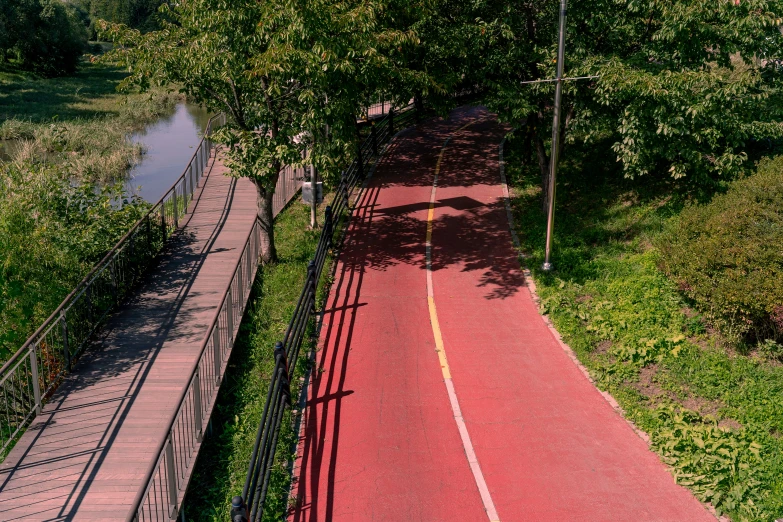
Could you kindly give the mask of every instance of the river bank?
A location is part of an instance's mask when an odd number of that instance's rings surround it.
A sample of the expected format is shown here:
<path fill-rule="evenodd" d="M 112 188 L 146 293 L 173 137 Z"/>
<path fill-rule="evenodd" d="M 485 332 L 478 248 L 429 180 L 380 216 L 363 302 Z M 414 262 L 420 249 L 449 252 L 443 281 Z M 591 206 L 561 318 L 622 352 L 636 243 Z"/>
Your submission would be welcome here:
<path fill-rule="evenodd" d="M 41 79 L 14 73 L 0 72 L 0 141 L 15 140 L 18 145 L 5 148 L 10 160 L 18 163 L 43 161 L 61 166 L 64 172 L 78 181 L 99 181 L 105 183 L 124 179 L 129 168 L 140 160 L 142 149 L 137 143 L 127 140 L 127 136 L 172 113 L 176 104 L 185 100 L 181 94 L 160 88 L 143 93 L 120 93 L 115 90 L 125 74 L 117 68 L 86 63 L 77 74 L 71 77 L 52 79 Z"/>
<path fill-rule="evenodd" d="M 0 70 L 0 140 L 15 140 L 15 146 L 5 148 L 10 159 L 0 163 L 0 364 L 13 353 L 100 258 L 149 206 L 144 200 L 129 193 L 125 183 L 130 168 L 139 162 L 144 148 L 138 141 L 126 139 L 165 116 L 170 116 L 184 99 L 181 94 L 158 88 L 145 92 L 119 93 L 115 89 L 125 75 L 120 69 L 86 62 L 74 76 L 54 79 L 42 79 L 6 70 Z"/>

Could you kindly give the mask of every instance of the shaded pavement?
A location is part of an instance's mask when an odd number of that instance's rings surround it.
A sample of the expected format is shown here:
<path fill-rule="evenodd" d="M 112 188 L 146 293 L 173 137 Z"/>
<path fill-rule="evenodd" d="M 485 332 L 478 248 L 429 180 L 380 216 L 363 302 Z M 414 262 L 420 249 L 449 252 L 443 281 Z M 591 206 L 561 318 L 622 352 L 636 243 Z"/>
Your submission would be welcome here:
<path fill-rule="evenodd" d="M 386 152 L 357 208 L 341 253 L 327 304 L 303 425 L 292 493 L 297 503 L 289 519 L 297 522 L 339 520 L 489 520 L 478 480 L 468 463 L 473 450 L 499 520 L 715 521 L 714 517 L 685 489 L 676 485 L 666 467 L 590 382 L 559 345 L 540 316 L 525 282 L 511 240 L 499 175 L 498 146 L 506 130 L 483 108 L 465 108 L 456 110 L 447 121 L 435 118 L 401 134 Z M 440 171 L 433 202 L 431 259 L 432 299 L 437 309 L 437 327 L 428 308 L 426 244 L 428 214 L 436 169 Z M 451 378 L 445 380 L 436 349 L 436 329 L 442 338 Z M 460 409 L 443 383 L 450 380 Z M 460 433 L 457 421 L 463 422 L 468 434 Z"/>
<path fill-rule="evenodd" d="M 31 520 L 125 520 L 136 495 L 144 486 L 145 474 L 154 459 L 184 387 L 190 382 L 191 369 L 199 355 L 202 344 L 256 218 L 256 191 L 249 180 L 225 177 L 226 169 L 218 157 L 201 183 L 203 187 L 195 209 L 188 215 L 186 225 L 170 239 L 160 263 L 133 298 L 118 310 L 101 333 L 101 337 L 83 356 L 0 466 L 0 521 Z"/>

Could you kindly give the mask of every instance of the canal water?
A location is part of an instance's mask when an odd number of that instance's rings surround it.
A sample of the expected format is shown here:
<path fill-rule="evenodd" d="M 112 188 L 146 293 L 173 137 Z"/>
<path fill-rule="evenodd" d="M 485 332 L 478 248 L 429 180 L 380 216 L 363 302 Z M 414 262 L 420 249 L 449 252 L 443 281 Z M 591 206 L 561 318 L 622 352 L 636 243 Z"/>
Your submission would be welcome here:
<path fill-rule="evenodd" d="M 183 103 L 178 105 L 172 115 L 161 119 L 144 130 L 134 134 L 130 138 L 133 142 L 142 144 L 146 150 L 140 162 L 131 169 L 126 183 L 129 190 L 149 202 L 157 202 L 160 198 L 182 174 L 200 141 L 209 118 L 208 112 L 199 106 Z"/>

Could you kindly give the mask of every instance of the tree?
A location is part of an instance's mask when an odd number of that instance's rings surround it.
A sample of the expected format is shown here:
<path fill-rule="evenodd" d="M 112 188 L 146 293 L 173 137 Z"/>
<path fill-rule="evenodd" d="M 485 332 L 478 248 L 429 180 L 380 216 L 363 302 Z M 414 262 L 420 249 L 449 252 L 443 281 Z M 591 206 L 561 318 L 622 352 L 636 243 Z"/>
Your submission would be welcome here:
<path fill-rule="evenodd" d="M 703 185 L 741 171 L 755 142 L 782 136 L 780 100 L 781 2 L 768 0 L 732 1 L 694 0 L 679 2 L 652 0 L 570 1 L 566 50 L 566 76 L 600 75 L 599 79 L 565 83 L 562 134 L 565 143 L 576 136 L 588 140 L 614 135 L 614 151 L 628 177 L 666 173 L 687 183 Z M 541 174 L 544 209 L 548 198 L 549 152 L 554 84 L 521 84 L 525 81 L 554 78 L 559 0 L 522 1 L 517 4 L 488 0 L 467 3 L 454 0 L 432 0 L 417 26 L 422 43 L 414 59 L 448 87 L 462 82 L 482 84 L 485 103 L 503 119 L 514 124 L 526 145 L 528 164 L 535 164 Z"/>
<path fill-rule="evenodd" d="M 567 76 L 600 75 L 598 80 L 566 83 L 563 134 L 574 130 L 587 141 L 608 134 L 616 136 L 613 148 L 628 178 L 667 172 L 673 177 L 700 184 L 739 173 L 748 156 L 748 151 L 755 141 L 781 136 L 780 111 L 780 73 L 775 61 L 780 55 L 780 3 L 761 0 L 742 2 L 695 0 L 684 2 L 598 0 L 594 2 L 570 2 L 566 62 Z M 557 1 L 523 3 L 523 9 L 483 13 L 503 30 L 486 37 L 487 45 L 480 74 L 486 78 L 487 103 L 505 119 L 517 125 L 537 157 L 546 201 L 549 164 L 546 143 L 551 135 L 552 84 L 520 85 L 521 81 L 554 77 Z"/>
<path fill-rule="evenodd" d="M 9 55 L 16 55 L 22 67 L 49 76 L 55 76 L 73 73 L 76 69 L 87 42 L 85 29 L 74 7 L 58 0 L 22 0 L 14 3 L 4 3 L 0 8 L 0 52 L 5 61 Z"/>
<path fill-rule="evenodd" d="M 380 49 L 405 45 L 413 40 L 412 33 L 380 27 L 378 20 L 385 6 L 379 2 L 311 0 L 257 2 L 253 0 L 193 0 L 163 9 L 172 22 L 165 22 L 161 30 L 144 34 L 121 25 L 102 22 L 102 30 L 120 46 L 104 59 L 120 61 L 130 67 L 130 74 L 124 83 L 145 87 L 154 82 L 177 85 L 188 97 L 214 111 L 226 111 L 230 121 L 217 135 L 227 146 L 225 153 L 232 175 L 249 178 L 257 188 L 258 216 L 262 231 L 262 262 L 276 261 L 271 199 L 281 168 L 287 164 L 300 164 L 303 148 L 309 144 L 312 152 L 305 161 L 331 172 L 354 151 L 356 110 L 368 91 L 380 83 L 383 76 L 399 76 L 404 74 L 381 53 Z"/>
<path fill-rule="evenodd" d="M 158 9 L 167 0 L 73 0 L 75 5 L 87 15 L 88 21 L 88 29 L 92 37 L 97 36 L 96 24 L 98 20 L 104 20 L 114 23 L 120 23 L 145 32 L 160 29 L 158 17 Z"/>

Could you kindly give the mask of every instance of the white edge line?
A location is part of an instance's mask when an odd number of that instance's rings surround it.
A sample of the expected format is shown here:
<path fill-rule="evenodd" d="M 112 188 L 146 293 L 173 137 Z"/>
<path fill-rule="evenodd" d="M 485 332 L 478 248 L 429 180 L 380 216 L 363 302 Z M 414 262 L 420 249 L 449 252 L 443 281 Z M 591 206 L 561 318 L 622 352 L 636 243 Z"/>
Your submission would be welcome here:
<path fill-rule="evenodd" d="M 455 389 L 451 378 L 444 378 L 444 380 L 453 414 L 460 436 L 466 456 L 488 518 L 492 522 L 500 522 L 496 509 L 481 469 L 461 411 Z M 427 288 L 428 297 L 432 298 L 433 312 L 437 316 L 436 306 L 434 304 L 434 297 L 432 277 L 432 247 L 431 240 L 426 242 L 426 254 Z M 434 178 L 430 201 L 430 210 L 434 206 L 438 180 L 438 172 L 436 171 Z M 441 155 L 451 139 L 450 136 L 444 143 L 441 149 Z M 432 225 L 428 218 L 428 227 Z"/>

